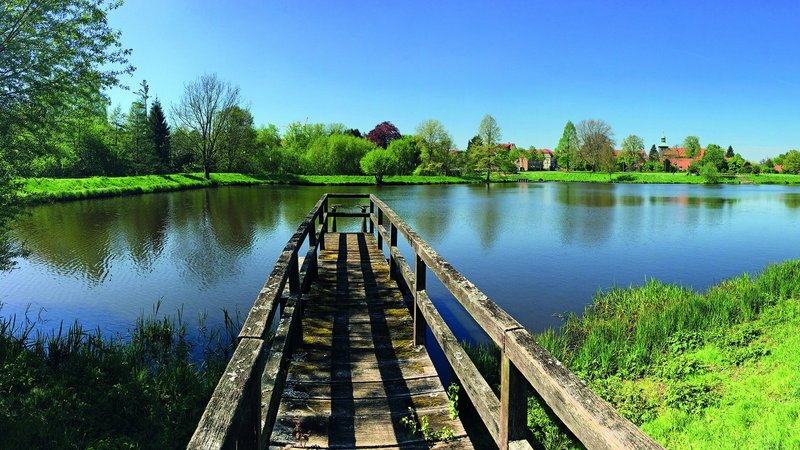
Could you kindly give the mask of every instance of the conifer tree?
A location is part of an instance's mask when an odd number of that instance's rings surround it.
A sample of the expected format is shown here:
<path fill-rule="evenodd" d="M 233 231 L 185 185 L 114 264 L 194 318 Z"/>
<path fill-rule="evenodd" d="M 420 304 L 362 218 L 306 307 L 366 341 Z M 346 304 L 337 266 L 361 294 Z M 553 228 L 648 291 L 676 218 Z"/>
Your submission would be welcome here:
<path fill-rule="evenodd" d="M 166 120 L 160 101 L 157 98 L 152 105 L 149 117 L 150 130 L 154 151 L 160 165 L 159 170 L 166 173 L 170 168 L 170 128 Z"/>

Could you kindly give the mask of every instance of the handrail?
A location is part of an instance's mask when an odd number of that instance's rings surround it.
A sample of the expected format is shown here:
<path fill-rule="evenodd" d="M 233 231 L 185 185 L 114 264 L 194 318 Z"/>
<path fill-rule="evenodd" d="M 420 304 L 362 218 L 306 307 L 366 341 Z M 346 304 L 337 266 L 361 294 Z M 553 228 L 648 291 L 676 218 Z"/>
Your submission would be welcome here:
<path fill-rule="evenodd" d="M 647 435 L 589 389 L 580 379 L 537 343 L 531 334 L 517 321 L 494 302 L 450 264 L 377 196 L 370 195 L 370 229 L 376 229 L 380 248 L 385 240 L 389 245 L 389 256 L 392 276 L 403 282 L 414 298 L 413 312 L 415 344 L 424 345 L 426 328 L 429 327 L 446 356 L 450 365 L 499 448 L 526 447 L 528 387 L 532 387 L 559 418 L 588 449 L 662 449 L 663 447 Z M 500 400 L 494 393 L 458 344 L 453 334 L 427 295 L 424 276 L 427 270 L 434 274 L 455 297 L 484 331 L 501 350 L 501 377 Z M 397 249 L 397 232 L 406 238 L 415 253 L 413 271 Z"/>
<path fill-rule="evenodd" d="M 366 194 L 323 194 L 286 244 L 247 317 L 238 338 L 238 345 L 213 393 L 187 448 L 208 449 L 266 447 L 273 427 L 285 382 L 289 355 L 299 335 L 298 328 L 303 307 L 303 295 L 317 276 L 318 251 L 323 249 L 329 218 L 344 217 L 363 217 L 362 231 L 376 232 L 380 249 L 385 241 L 389 246 L 390 273 L 401 288 L 413 294 L 414 343 L 423 346 L 428 326 L 482 420 L 500 448 L 525 448 L 527 396 L 529 387 L 533 388 L 587 448 L 612 449 L 644 448 L 657 449 L 663 448 L 593 393 L 578 378 L 538 344 L 522 326 L 454 268 L 378 197 Z M 425 281 L 428 269 L 445 285 L 501 350 L 501 394 L 499 399 L 466 354 L 428 296 Z M 329 211 L 329 200 L 334 198 L 369 198 L 369 212 L 356 213 Z M 414 252 L 413 269 L 397 248 L 398 232 L 408 240 Z M 310 242 L 301 264 L 298 254 L 307 237 Z M 280 304 L 281 312 L 277 330 L 269 336 Z"/>
<path fill-rule="evenodd" d="M 302 295 L 317 276 L 317 251 L 323 249 L 328 217 L 337 217 L 328 213 L 328 200 L 334 198 L 368 198 L 368 194 L 331 194 L 323 195 L 301 223 L 280 254 L 266 282 L 258 294 L 238 336 L 238 344 L 226 368 L 211 397 L 187 448 L 217 449 L 242 447 L 265 446 L 262 436 L 271 433 L 285 379 L 289 353 L 297 334 L 298 319 L 302 312 Z M 281 317 L 274 336 L 269 337 L 278 305 L 282 306 Z M 298 254 L 307 237 L 309 241 L 309 248 L 301 264 Z"/>

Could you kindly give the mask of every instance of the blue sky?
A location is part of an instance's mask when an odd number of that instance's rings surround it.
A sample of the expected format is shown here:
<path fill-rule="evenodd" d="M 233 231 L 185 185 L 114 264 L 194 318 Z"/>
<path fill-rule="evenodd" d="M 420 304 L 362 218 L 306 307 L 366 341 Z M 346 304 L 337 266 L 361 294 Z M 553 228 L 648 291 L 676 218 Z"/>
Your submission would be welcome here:
<path fill-rule="evenodd" d="M 238 86 L 258 125 L 270 123 L 283 127 L 294 121 L 339 122 L 366 132 L 385 119 L 395 123 L 403 134 L 411 134 L 422 120 L 438 118 L 452 134 L 456 146 L 463 149 L 486 113 L 495 116 L 506 140 L 526 147 L 555 148 L 566 122 L 599 117 L 612 125 L 618 143 L 630 133 L 642 136 L 649 148 L 665 132 L 669 144 L 679 144 L 686 135 L 698 135 L 702 144 L 731 145 L 748 159 L 758 160 L 800 146 L 800 1 L 648 1 L 473 2 L 461 1 L 391 2 L 150 0 L 129 0 L 110 17 L 111 25 L 121 30 L 123 45 L 133 49 L 131 61 L 138 71 L 125 81 L 132 91 L 110 91 L 112 101 L 127 110 L 139 81 L 144 78 L 167 107 L 180 99 L 184 83 L 210 71 Z"/>

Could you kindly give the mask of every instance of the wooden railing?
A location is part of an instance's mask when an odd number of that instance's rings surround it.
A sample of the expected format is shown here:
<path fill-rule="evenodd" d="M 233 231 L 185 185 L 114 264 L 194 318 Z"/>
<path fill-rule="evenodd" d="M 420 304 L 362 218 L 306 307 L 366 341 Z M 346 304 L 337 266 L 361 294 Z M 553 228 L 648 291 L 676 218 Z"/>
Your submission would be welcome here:
<path fill-rule="evenodd" d="M 393 276 L 413 294 L 414 337 L 416 345 L 425 345 L 427 326 L 446 356 L 452 369 L 499 448 L 527 448 L 527 404 L 529 387 L 533 389 L 559 418 L 586 447 L 592 449 L 661 449 L 662 447 L 590 390 L 583 382 L 536 342 L 532 335 L 518 322 L 489 298 L 451 265 L 380 199 L 371 194 L 370 199 L 371 222 L 378 231 L 380 244 L 387 242 Z M 471 361 L 432 302 L 426 291 L 426 273 L 428 269 L 448 289 L 501 351 L 501 382 L 499 399 Z M 397 249 L 398 232 L 406 238 L 414 251 L 412 269 Z"/>
<path fill-rule="evenodd" d="M 659 445 L 593 393 L 572 373 L 540 346 L 522 326 L 455 269 L 393 211 L 373 194 L 324 194 L 311 210 L 282 251 L 268 279 L 258 295 L 238 337 L 238 345 L 207 406 L 187 448 L 219 449 L 224 448 L 266 448 L 273 427 L 284 386 L 289 357 L 298 337 L 303 305 L 302 296 L 316 277 L 318 251 L 324 248 L 324 236 L 332 218 L 334 231 L 336 217 L 362 217 L 362 231 L 377 232 L 379 247 L 388 242 L 390 270 L 400 286 L 413 294 L 414 343 L 425 346 L 426 326 L 430 329 L 483 422 L 500 448 L 526 448 L 528 389 L 533 388 L 563 422 L 588 449 L 661 449 Z M 501 390 L 499 399 L 466 354 L 428 296 L 426 289 L 426 274 L 429 269 L 442 282 L 501 350 Z M 361 212 L 341 211 L 328 201 L 336 198 L 369 199 L 369 213 L 363 205 Z M 413 271 L 397 248 L 398 231 L 409 241 L 414 253 Z M 301 262 L 299 252 L 307 238 L 309 246 Z M 281 312 L 277 328 L 272 334 L 273 324 L 280 304 Z"/>
<path fill-rule="evenodd" d="M 211 397 L 187 448 L 217 449 L 228 448 L 265 448 L 274 423 L 283 390 L 291 348 L 297 339 L 302 308 L 301 296 L 317 276 L 317 252 L 324 248 L 324 238 L 329 218 L 342 217 L 368 217 L 368 212 L 360 213 L 356 216 L 349 213 L 328 211 L 330 198 L 369 198 L 367 194 L 324 194 L 310 211 L 282 251 L 248 315 L 239 334 L 237 347 Z M 272 334 L 273 324 L 280 304 L 281 314 L 277 328 Z M 302 259 L 299 252 L 308 238 L 308 250 Z"/>

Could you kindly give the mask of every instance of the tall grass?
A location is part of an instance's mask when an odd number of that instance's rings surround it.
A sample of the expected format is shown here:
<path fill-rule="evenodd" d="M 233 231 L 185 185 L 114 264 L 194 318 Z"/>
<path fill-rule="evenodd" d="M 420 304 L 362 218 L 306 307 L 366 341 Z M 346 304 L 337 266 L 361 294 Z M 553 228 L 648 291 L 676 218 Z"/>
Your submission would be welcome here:
<path fill-rule="evenodd" d="M 201 316 L 198 331 L 191 336 L 180 311 L 173 316 L 159 316 L 157 304 L 152 314 L 140 317 L 127 336 L 104 336 L 100 330 L 87 331 L 77 321 L 66 328 L 62 325 L 47 333 L 36 330 L 35 322 L 26 318 L 0 318 L 0 448 L 184 448 L 236 344 L 236 318 L 225 313 L 225 329 L 209 330 Z"/>
<path fill-rule="evenodd" d="M 755 320 L 765 322 L 758 325 L 772 327 L 778 322 L 776 315 L 800 315 L 796 301 L 800 299 L 800 259 L 768 266 L 762 273 L 754 277 L 747 274 L 726 280 L 702 292 L 652 279 L 641 287 L 615 288 L 598 294 L 581 316 L 570 315 L 560 329 L 548 329 L 536 336 L 536 340 L 634 423 L 672 424 L 676 418 L 701 417 L 703 410 L 714 406 L 714 399 L 719 397 L 717 387 L 701 375 L 711 369 L 686 356 L 687 351 L 728 354 L 723 370 L 734 370 L 741 360 L 769 354 L 758 342 L 753 348 L 743 349 L 760 331 L 751 329 Z M 540 399 L 533 395 L 529 400 L 528 425 L 543 448 L 581 448 Z M 499 351 L 495 345 L 464 345 L 467 353 L 493 388 L 497 388 L 499 372 Z M 764 392 L 761 398 L 747 398 L 749 404 L 772 404 L 774 393 Z M 800 354 L 791 359 L 782 358 L 787 367 L 800 366 Z M 730 404 L 732 408 L 746 409 L 748 405 Z M 790 325 L 783 333 L 797 333 Z M 663 411 L 668 412 L 663 420 L 657 415 Z M 674 410 L 692 412 L 675 415 Z M 698 418 L 698 426 L 702 429 L 704 421 Z M 787 308 L 787 301 L 796 306 Z"/>

